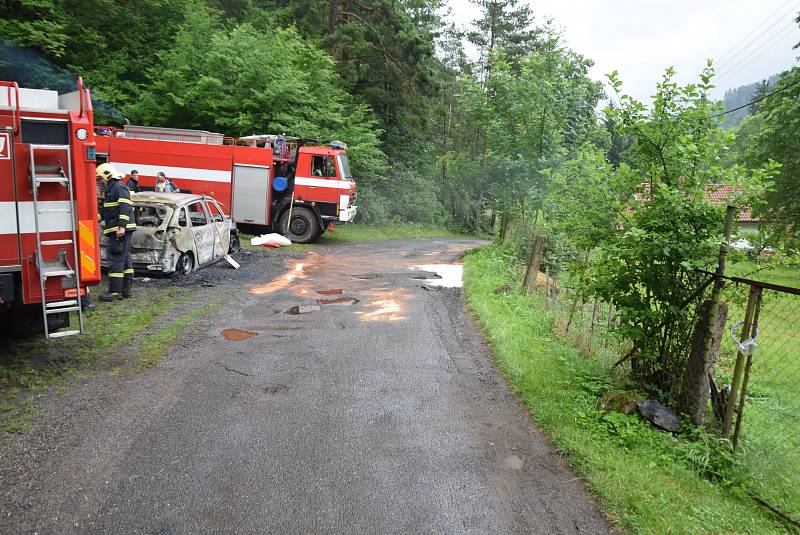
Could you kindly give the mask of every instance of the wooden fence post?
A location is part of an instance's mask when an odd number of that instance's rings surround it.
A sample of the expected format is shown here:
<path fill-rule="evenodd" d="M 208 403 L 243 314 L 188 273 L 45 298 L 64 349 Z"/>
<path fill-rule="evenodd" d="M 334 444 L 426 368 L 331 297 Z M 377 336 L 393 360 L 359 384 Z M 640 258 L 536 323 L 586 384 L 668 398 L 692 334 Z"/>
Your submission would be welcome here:
<path fill-rule="evenodd" d="M 744 376 L 742 384 L 739 405 L 736 411 L 737 417 L 732 441 L 733 451 L 736 451 L 742 422 L 747 390 L 752 362 L 752 350 L 747 354 L 747 360 L 744 372 Z M 754 331 L 757 332 L 758 328 L 758 320 L 760 312 L 760 307 L 763 288 L 757 287 L 756 301 L 754 314 L 752 323 Z M 740 341 L 747 341 L 744 338 Z"/>
<path fill-rule="evenodd" d="M 722 436 L 727 437 L 731 428 L 733 412 L 735 408 L 737 400 L 737 395 L 745 361 L 745 356 L 742 351 L 738 351 L 733 377 L 731 383 L 731 389 L 726 403 L 722 429 Z M 742 329 L 741 340 L 744 341 L 749 339 L 757 301 L 760 295 L 760 288 L 755 286 L 751 286 Z"/>

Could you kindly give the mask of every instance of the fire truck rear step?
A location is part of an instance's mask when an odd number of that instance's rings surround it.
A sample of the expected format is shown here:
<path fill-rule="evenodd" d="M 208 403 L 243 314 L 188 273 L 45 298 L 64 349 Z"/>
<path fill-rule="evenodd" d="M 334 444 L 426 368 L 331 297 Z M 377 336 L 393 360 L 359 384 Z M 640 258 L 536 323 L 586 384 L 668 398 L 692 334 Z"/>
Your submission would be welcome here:
<path fill-rule="evenodd" d="M 77 269 L 70 266 L 66 256 L 66 249 L 60 250 L 56 261 L 46 261 L 42 253 L 42 246 L 71 245 L 75 262 L 80 258 L 77 245 L 76 224 L 72 208 L 75 202 L 71 171 L 72 167 L 70 146 L 66 145 L 50 145 L 30 144 L 29 148 L 30 152 L 30 176 L 33 183 L 32 187 L 36 243 L 36 264 L 39 274 L 44 330 L 47 339 L 76 335 L 84 332 L 82 309 L 79 299 L 46 302 L 46 283 L 50 277 L 62 277 L 62 290 L 66 288 L 74 291 L 74 295 L 80 295 L 80 275 Z M 68 231 L 72 234 L 70 239 L 43 240 L 41 234 L 40 215 L 59 213 L 70 214 Z M 67 198 L 70 208 L 40 208 L 38 196 L 39 185 L 48 183 L 59 183 L 66 188 Z M 45 174 L 37 173 L 36 158 L 37 151 L 62 151 L 66 156 L 66 167 L 59 161 L 56 170 L 57 174 Z M 50 332 L 48 321 L 49 315 L 77 312 L 79 325 L 77 330 Z M 74 283 L 67 287 L 69 282 Z"/>
<path fill-rule="evenodd" d="M 50 333 L 47 337 L 51 339 L 54 338 L 58 338 L 66 336 L 69 336 L 81 334 L 84 332 L 81 330 L 72 330 L 68 331 L 62 331 Z"/>

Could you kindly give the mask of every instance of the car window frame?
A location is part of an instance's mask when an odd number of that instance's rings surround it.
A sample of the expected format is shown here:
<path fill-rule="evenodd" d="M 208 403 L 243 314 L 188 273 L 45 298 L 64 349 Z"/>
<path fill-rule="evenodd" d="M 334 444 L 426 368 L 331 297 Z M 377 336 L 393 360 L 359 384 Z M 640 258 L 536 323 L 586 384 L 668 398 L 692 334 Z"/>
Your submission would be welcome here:
<path fill-rule="evenodd" d="M 188 220 L 191 224 L 191 228 L 201 228 L 208 225 L 212 222 L 208 209 L 205 205 L 203 199 L 198 199 L 187 203 L 185 206 L 188 218 Z M 194 204 L 198 204 L 201 206 L 203 213 L 206 222 L 197 226 L 191 216 L 192 212 L 189 208 Z"/>

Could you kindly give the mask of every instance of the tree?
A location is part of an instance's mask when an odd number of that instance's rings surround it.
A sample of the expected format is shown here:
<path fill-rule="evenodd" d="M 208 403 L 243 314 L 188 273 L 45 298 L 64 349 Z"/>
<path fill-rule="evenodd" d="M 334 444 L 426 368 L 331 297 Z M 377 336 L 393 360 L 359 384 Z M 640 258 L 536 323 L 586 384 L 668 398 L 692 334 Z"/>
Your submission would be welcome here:
<path fill-rule="evenodd" d="M 492 65 L 497 50 L 502 48 L 505 61 L 515 67 L 523 57 L 532 51 L 538 40 L 538 30 L 533 27 L 534 19 L 530 6 L 524 4 L 520 5 L 520 0 L 470 0 L 481 9 L 481 16 L 473 22 L 474 31 L 469 32 L 467 36 L 470 42 L 478 48 L 481 54 L 480 65 L 480 76 L 485 81 L 491 77 Z"/>
<path fill-rule="evenodd" d="M 741 192 L 739 198 L 731 200 L 742 205 L 754 203 L 774 169 L 771 165 L 754 169 L 737 166 L 725 169 L 719 165 L 720 158 L 732 141 L 732 133 L 720 131 L 718 120 L 712 119 L 721 106 L 712 103 L 708 93 L 712 86 L 713 71 L 710 62 L 697 83 L 681 87 L 674 82 L 675 70 L 668 68 L 649 107 L 621 93 L 621 83 L 613 73 L 609 79 L 622 104 L 618 108 L 605 110 L 614 120 L 623 136 L 631 136 L 630 171 L 618 170 L 630 209 L 621 219 L 619 229 L 604 245 L 593 267 L 594 293 L 614 305 L 621 319 L 620 334 L 634 341 L 629 357 L 634 376 L 641 384 L 668 401 L 674 400 L 691 343 L 691 336 L 705 276 L 695 270 L 712 268 L 721 240 L 724 207 L 711 203 L 705 196 L 711 184 L 729 183 Z"/>
<path fill-rule="evenodd" d="M 782 235 L 794 249 L 800 240 L 800 138 L 796 135 L 800 128 L 800 68 L 795 67 L 781 76 L 774 89 L 775 94 L 759 103 L 759 110 L 754 119 L 762 128 L 752 136 L 752 142 L 744 158 L 751 165 L 761 165 L 773 160 L 781 165 L 780 173 L 775 176 L 773 189 L 767 193 L 767 204 L 760 209 L 760 214 L 774 225 L 777 235 Z"/>

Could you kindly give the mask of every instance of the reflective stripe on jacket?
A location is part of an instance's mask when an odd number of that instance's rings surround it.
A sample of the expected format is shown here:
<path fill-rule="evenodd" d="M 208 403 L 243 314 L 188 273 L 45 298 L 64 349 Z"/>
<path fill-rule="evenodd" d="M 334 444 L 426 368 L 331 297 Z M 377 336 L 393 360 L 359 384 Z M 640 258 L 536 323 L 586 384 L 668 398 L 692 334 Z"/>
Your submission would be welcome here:
<path fill-rule="evenodd" d="M 102 211 L 105 224 L 104 234 L 109 234 L 116 233 L 118 228 L 121 226 L 125 228 L 127 232 L 132 232 L 136 227 L 134 219 L 133 203 L 130 198 L 130 192 L 127 186 L 119 180 L 110 180 L 106 188 Z"/>

